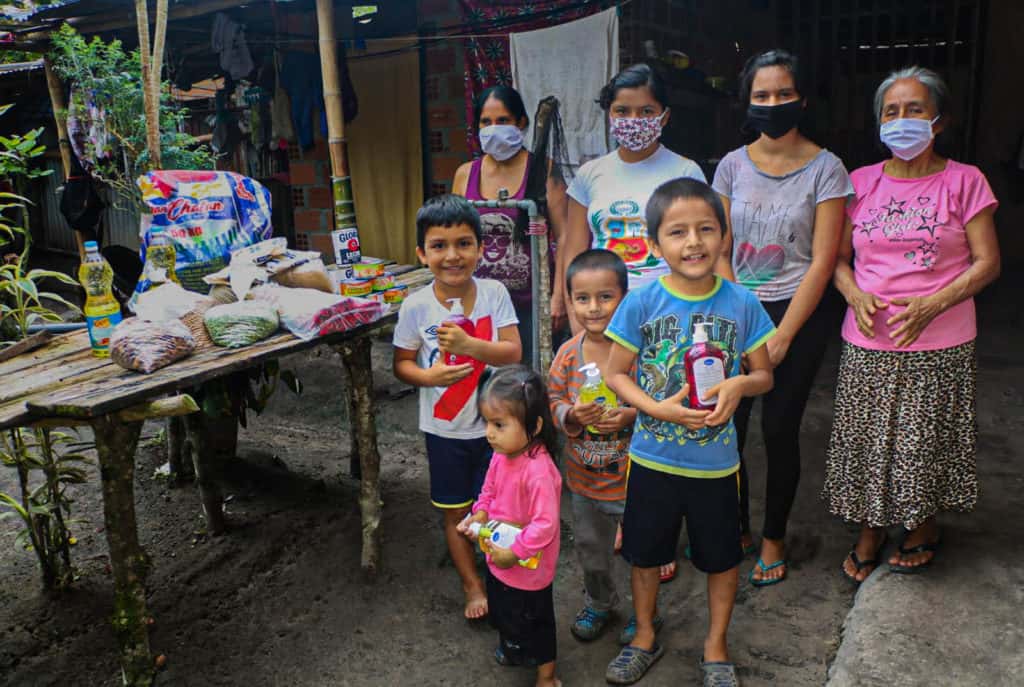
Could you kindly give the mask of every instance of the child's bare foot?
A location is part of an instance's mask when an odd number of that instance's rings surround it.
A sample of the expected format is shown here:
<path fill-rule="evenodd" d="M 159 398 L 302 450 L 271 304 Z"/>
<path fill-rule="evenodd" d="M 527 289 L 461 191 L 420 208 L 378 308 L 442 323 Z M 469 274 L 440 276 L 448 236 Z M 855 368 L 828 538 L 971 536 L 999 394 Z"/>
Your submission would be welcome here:
<path fill-rule="evenodd" d="M 486 616 L 488 612 L 488 605 L 486 593 L 481 588 L 472 588 L 465 591 L 466 603 L 464 613 L 466 619 L 473 620 L 482 618 Z"/>

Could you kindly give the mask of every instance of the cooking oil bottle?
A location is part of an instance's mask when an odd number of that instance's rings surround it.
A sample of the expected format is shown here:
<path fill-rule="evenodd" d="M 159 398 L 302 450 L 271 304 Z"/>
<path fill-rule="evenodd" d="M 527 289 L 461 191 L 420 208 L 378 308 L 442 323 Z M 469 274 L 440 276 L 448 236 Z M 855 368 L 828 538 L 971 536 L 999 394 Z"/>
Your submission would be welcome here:
<path fill-rule="evenodd" d="M 113 274 L 112 268 L 99 252 L 98 245 L 95 241 L 88 241 L 84 244 L 86 255 L 79 269 L 79 280 L 86 293 L 85 312 L 93 355 L 100 358 L 109 357 L 110 336 L 113 329 L 122 319 L 120 306 L 112 294 Z"/>

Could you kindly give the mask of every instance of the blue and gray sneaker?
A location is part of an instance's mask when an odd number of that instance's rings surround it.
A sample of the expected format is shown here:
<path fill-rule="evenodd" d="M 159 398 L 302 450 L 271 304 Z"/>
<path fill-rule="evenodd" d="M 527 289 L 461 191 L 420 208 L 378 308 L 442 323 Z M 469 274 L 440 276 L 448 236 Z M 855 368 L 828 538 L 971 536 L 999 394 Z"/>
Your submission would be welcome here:
<path fill-rule="evenodd" d="M 578 639 L 585 641 L 591 641 L 599 637 L 601 633 L 608 623 L 610 616 L 610 611 L 598 611 L 586 605 L 576 616 L 574 621 L 570 629 L 573 635 Z"/>

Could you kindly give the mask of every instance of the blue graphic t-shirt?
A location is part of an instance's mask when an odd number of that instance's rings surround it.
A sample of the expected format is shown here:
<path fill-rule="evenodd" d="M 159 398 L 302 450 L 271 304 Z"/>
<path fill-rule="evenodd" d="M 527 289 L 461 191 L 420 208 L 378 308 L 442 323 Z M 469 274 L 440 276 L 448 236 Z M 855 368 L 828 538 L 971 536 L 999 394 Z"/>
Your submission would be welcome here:
<path fill-rule="evenodd" d="M 671 290 L 663 277 L 628 294 L 616 311 L 606 331 L 609 338 L 637 354 L 637 382 L 646 394 L 659 401 L 677 393 L 686 383 L 684 356 L 692 344 L 694 324 L 709 321 L 708 339 L 724 353 L 727 378 L 740 374 L 741 356 L 762 346 L 775 332 L 773 323 L 753 292 L 717 277 L 715 287 L 705 296 L 690 297 Z M 639 412 L 630 447 L 630 459 L 647 468 L 689 477 L 716 478 L 731 474 L 738 469 L 739 459 L 735 428 L 731 419 L 727 424 L 694 431 L 682 426 L 656 419 Z"/>

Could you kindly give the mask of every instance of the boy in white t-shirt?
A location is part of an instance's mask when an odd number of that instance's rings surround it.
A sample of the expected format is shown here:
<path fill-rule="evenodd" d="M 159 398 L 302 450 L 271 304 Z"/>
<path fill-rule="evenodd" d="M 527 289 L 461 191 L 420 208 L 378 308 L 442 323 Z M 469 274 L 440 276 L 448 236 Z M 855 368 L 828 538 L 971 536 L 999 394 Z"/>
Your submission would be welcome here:
<path fill-rule="evenodd" d="M 485 367 L 519 363 L 522 352 L 517 319 L 508 290 L 499 281 L 473 278 L 482 250 L 479 213 L 461 196 L 443 195 L 429 199 L 417 213 L 417 257 L 434 274 L 434 282 L 403 301 L 394 335 L 394 375 L 401 381 L 419 387 L 419 428 L 425 433 L 432 503 L 444 511 L 445 535 L 451 556 L 462 582 L 466 600 L 464 615 L 468 619 L 481 618 L 487 614 L 486 590 L 476 570 L 473 545 L 455 529 L 479 494 L 493 452 L 485 437 L 485 424 L 477 410 L 477 386 Z M 460 299 L 466 316 L 475 323 L 474 337 L 460 327 L 441 323 L 450 316 L 450 299 Z M 445 365 L 443 352 L 472 358 L 474 362 L 456 365 Z"/>

